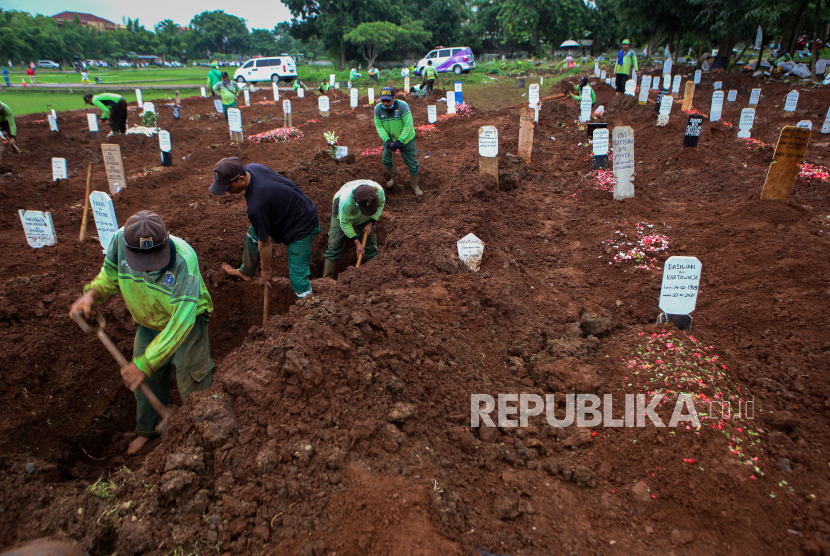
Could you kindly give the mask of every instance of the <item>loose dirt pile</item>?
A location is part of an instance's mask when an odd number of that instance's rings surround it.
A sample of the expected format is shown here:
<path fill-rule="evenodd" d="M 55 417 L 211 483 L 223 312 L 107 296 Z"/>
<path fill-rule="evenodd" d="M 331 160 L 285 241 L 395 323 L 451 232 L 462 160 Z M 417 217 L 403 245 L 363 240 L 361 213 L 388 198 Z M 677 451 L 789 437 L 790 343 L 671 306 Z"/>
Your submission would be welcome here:
<path fill-rule="evenodd" d="M 294 122 L 305 135 L 285 143 L 230 143 L 224 122 L 205 99 L 185 99 L 181 121 L 173 120 L 171 106 L 160 106 L 160 126 L 171 131 L 174 166 L 161 169 L 157 140 L 136 135 L 108 139 L 121 146 L 129 187 L 113 199 L 119 223 L 143 208 L 162 214 L 170 230 L 193 245 L 216 308 L 209 324 L 216 370 L 213 386 L 178 409 L 165 441 L 152 441 L 138 457 L 124 456 L 135 425 L 135 405 L 107 351 L 67 318 L 68 306 L 103 263 L 98 241 L 77 242 L 87 164 L 95 161 L 94 189 L 107 190 L 98 140 L 88 137 L 84 113 L 60 114 L 60 135 L 30 117 L 17 120 L 23 155 L 3 154 L 1 182 L 0 345 L 2 424 L 0 471 L 0 545 L 7 547 L 42 536 L 70 536 L 96 554 L 479 554 L 753 554 L 830 553 L 830 450 L 828 446 L 830 262 L 826 235 L 830 210 L 827 181 L 799 178 L 792 204 L 758 200 L 781 126 L 811 118 L 814 128 L 806 161 L 828 166 L 828 141 L 819 131 L 830 100 L 826 91 L 802 90 L 796 114 L 784 116 L 785 84 L 764 83 L 751 143 L 736 139 L 737 121 L 756 81 L 737 76 L 704 77 L 693 106 L 707 114 L 715 78 L 738 92 L 738 102 L 724 104 L 723 123 L 706 123 L 698 149 L 681 147 L 687 117 L 677 104 L 666 127 L 657 129 L 654 105 L 642 106 L 592 79 L 608 125 L 631 125 L 635 132 L 635 198 L 613 202 L 608 177 L 591 172 L 590 146 L 573 101 L 547 102 L 542 106 L 530 165 L 517 158 L 518 111 L 472 112 L 439 121 L 430 139 L 418 139 L 424 198 L 413 197 L 406 174 L 401 189 L 391 192 L 379 228 L 380 256 L 356 269 L 353 249 L 338 262 L 338 281 L 319 279 L 326 234 L 315 239 L 312 258 L 314 297 L 296 302 L 285 278 L 274 287 L 271 321 L 261 328 L 261 286 L 237 282 L 220 271 L 221 262 L 239 265 L 247 224 L 244 199 L 208 194 L 214 163 L 227 155 L 265 164 L 293 180 L 317 205 L 324 231 L 328 229 L 332 196 L 347 180 L 366 178 L 387 183 L 379 155 L 362 154 L 380 146 L 368 106 L 349 111 L 346 95 L 333 95 L 331 117 L 318 116 L 315 95 L 292 100 Z M 525 428 L 471 428 L 471 394 L 556 394 L 554 417 L 565 418 L 564 394 L 652 394 L 659 390 L 672 399 L 656 411 L 668 423 L 677 393 L 689 393 L 701 412 L 707 400 L 741 402 L 741 416 L 710 414 L 696 427 L 553 428 L 539 415 Z M 654 325 L 664 260 L 671 255 L 694 255 L 704 264 L 692 334 Z M 60 242 L 53 248 L 29 249 L 15 211 L 20 209 L 51 210 Z M 500 179 L 478 176 L 477 129 L 492 124 L 500 131 Z M 123 353 L 130 353 L 135 327 L 120 298 L 103 306 L 109 332 Z M 242 109 L 246 137 L 282 126 L 282 109 L 272 102 Z M 486 244 L 480 272 L 470 273 L 457 257 L 455 242 L 470 232 Z M 331 160 L 322 134 L 333 130 L 352 154 L 342 161 Z M 49 158 L 66 157 L 70 178 L 52 183 Z M 409 99 L 417 125 L 425 124 L 428 101 Z M 275 275 L 288 274 L 284 246 L 275 252 Z M 522 101 L 518 92 L 503 105 Z"/>

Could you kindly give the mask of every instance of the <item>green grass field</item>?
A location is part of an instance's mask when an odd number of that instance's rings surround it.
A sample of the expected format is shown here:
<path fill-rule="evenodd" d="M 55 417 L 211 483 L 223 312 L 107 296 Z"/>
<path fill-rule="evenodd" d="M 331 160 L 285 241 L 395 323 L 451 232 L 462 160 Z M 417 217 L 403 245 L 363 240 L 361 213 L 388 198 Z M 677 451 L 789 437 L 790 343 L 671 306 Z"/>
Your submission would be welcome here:
<path fill-rule="evenodd" d="M 84 92 L 80 87 L 71 93 L 67 91 L 45 92 L 28 92 L 4 90 L 0 90 L 0 100 L 11 108 L 15 115 L 23 115 L 37 113 L 46 113 L 50 108 L 59 111 L 75 110 L 89 108 L 83 101 Z M 173 100 L 176 92 L 172 90 L 142 90 L 142 97 L 144 101 L 154 101 L 160 99 Z M 181 97 L 200 95 L 199 89 L 179 89 Z M 136 103 L 135 93 L 125 93 L 123 95 L 129 103 Z"/>

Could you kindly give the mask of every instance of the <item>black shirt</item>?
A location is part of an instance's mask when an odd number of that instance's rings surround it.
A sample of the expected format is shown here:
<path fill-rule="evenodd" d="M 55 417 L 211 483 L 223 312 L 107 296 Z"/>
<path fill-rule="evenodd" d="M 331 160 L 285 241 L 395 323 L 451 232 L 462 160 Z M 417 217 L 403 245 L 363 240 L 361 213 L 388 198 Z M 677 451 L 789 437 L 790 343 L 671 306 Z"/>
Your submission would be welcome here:
<path fill-rule="evenodd" d="M 258 241 L 265 241 L 270 237 L 273 242 L 287 244 L 303 239 L 311 233 L 319 223 L 316 206 L 294 183 L 261 164 L 249 164 L 244 168 L 252 176 L 245 195 L 247 203 L 247 214 Z"/>

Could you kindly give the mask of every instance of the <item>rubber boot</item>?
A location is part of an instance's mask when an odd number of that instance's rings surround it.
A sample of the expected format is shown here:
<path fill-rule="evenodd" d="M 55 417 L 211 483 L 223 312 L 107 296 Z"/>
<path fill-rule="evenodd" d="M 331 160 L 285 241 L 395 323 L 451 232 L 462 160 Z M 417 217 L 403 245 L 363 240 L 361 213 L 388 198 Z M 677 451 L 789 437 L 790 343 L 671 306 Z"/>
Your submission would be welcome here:
<path fill-rule="evenodd" d="M 396 176 L 391 172 L 388 173 L 391 175 L 391 179 L 388 181 L 386 185 L 388 189 L 392 189 L 396 187 L 397 185 L 396 180 Z"/>
<path fill-rule="evenodd" d="M 411 178 L 412 188 L 416 196 L 420 196 L 424 194 L 423 193 L 419 187 L 418 180 L 419 182 L 419 177 L 420 176 L 416 175 L 415 176 L 411 176 Z"/>
<path fill-rule="evenodd" d="M 325 258 L 323 260 L 323 274 L 322 278 L 334 277 L 336 268 L 336 262 Z"/>

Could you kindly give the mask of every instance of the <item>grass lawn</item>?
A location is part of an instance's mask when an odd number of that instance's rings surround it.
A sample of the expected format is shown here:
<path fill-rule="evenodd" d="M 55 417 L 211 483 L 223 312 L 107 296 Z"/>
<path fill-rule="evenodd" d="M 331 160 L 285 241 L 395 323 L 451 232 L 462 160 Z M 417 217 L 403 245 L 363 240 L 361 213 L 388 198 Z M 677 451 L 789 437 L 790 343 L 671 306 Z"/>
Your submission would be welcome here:
<path fill-rule="evenodd" d="M 83 102 L 84 91 L 80 87 L 71 93 L 62 91 L 56 92 L 27 92 L 4 90 L 0 90 L 0 101 L 8 105 L 16 116 L 35 113 L 46 113 L 50 108 L 59 111 L 76 110 L 90 107 Z M 158 99 L 173 100 L 175 96 L 175 90 L 147 90 L 142 92 L 143 101 L 153 101 Z M 182 98 L 201 94 L 198 89 L 179 89 Z M 137 101 L 134 93 L 128 93 L 123 95 L 131 105 Z M 91 91 L 95 94 L 105 91 Z"/>

